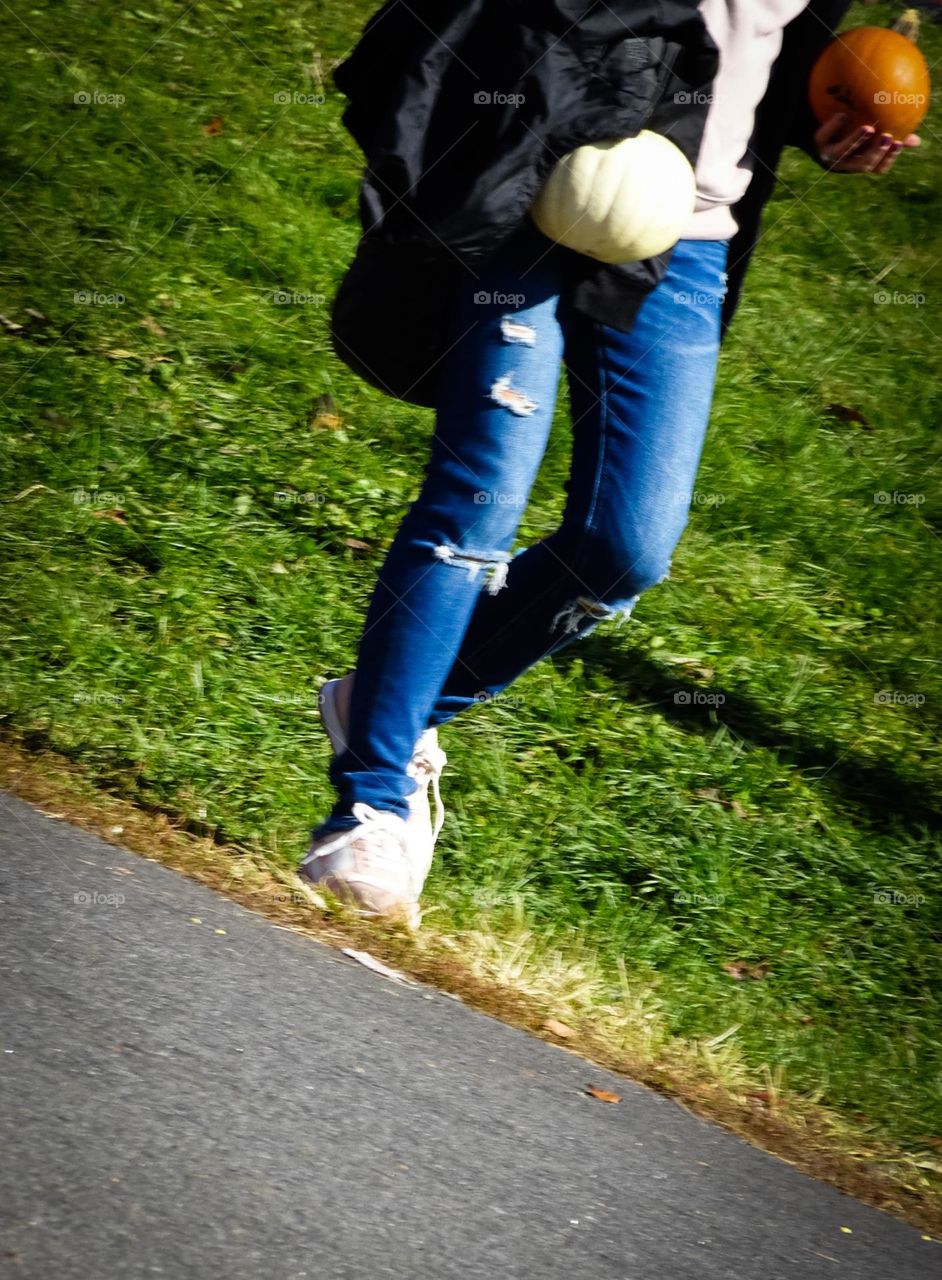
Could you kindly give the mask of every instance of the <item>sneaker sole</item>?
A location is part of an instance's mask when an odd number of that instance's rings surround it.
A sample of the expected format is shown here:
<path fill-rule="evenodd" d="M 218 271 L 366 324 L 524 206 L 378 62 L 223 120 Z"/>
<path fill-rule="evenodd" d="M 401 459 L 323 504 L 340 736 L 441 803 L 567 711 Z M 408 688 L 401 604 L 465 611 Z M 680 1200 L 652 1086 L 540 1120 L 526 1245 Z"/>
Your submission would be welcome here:
<path fill-rule="evenodd" d="M 422 919 L 421 906 L 417 903 L 402 902 L 394 904 L 383 910 L 368 907 L 364 905 L 352 886 L 339 877 L 328 875 L 312 883 L 320 887 L 326 889 L 344 906 L 363 919 L 387 921 L 404 924 L 412 930 L 418 929 Z M 306 879 L 312 879 L 304 873 Z"/>

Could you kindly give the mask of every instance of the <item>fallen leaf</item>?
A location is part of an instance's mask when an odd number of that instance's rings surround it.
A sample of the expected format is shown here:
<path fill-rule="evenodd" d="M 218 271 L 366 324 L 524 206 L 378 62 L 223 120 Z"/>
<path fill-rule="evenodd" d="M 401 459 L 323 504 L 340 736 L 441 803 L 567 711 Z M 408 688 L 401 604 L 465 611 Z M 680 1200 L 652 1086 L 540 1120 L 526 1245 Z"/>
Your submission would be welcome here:
<path fill-rule="evenodd" d="M 342 954 L 346 955 L 376 973 L 400 984 L 410 986 L 418 985 L 403 974 L 387 966 L 368 953 L 348 948 L 342 948 Z"/>
<path fill-rule="evenodd" d="M 551 1017 L 544 1020 L 543 1025 L 544 1029 L 561 1038 L 569 1038 L 578 1034 L 573 1028 Z"/>
<path fill-rule="evenodd" d="M 209 122 L 202 126 L 204 133 L 209 136 L 216 136 L 222 133 L 223 129 L 223 116 L 217 115 Z"/>
<path fill-rule="evenodd" d="M 0 314 L 0 324 L 8 333 L 17 333 L 22 331 L 24 326 L 8 318 L 7 316 Z"/>
<path fill-rule="evenodd" d="M 115 360 L 136 359 L 143 359 L 144 357 L 130 350 L 118 348 L 108 350 L 103 353 L 106 358 Z"/>
<path fill-rule="evenodd" d="M 286 574 L 290 571 L 280 562 L 276 562 L 271 565 L 270 570 L 273 574 L 277 574 L 279 575 Z"/>
<path fill-rule="evenodd" d="M 343 544 L 348 547 L 355 550 L 370 550 L 370 543 L 351 537 L 343 539 Z"/>
<path fill-rule="evenodd" d="M 587 1094 L 601 1101 L 608 1103 L 617 1103 L 621 1101 L 621 1096 L 611 1092 L 597 1088 L 591 1085 L 586 1085 L 586 1092 Z"/>
<path fill-rule="evenodd" d="M 95 509 L 90 512 L 93 519 L 106 519 L 124 525 L 128 524 L 123 510 L 118 508 L 112 508 L 108 509 Z"/>
<path fill-rule="evenodd" d="M 766 963 L 753 964 L 740 960 L 723 963 L 721 967 L 726 972 L 735 980 L 740 981 L 747 977 L 756 980 L 764 978 L 770 972 Z"/>
<path fill-rule="evenodd" d="M 832 403 L 825 406 L 824 413 L 837 421 L 844 423 L 853 423 L 861 426 L 868 431 L 872 431 L 873 429 L 867 418 L 857 409 L 838 403 Z"/>
<path fill-rule="evenodd" d="M 339 429 L 342 425 L 342 418 L 336 411 L 336 406 L 332 396 L 328 391 L 317 398 L 312 407 L 308 419 L 308 426 L 314 429 Z"/>
<path fill-rule="evenodd" d="M 764 1089 L 747 1093 L 748 1098 L 767 1104 L 770 1102 L 770 1093 Z"/>
<path fill-rule="evenodd" d="M 156 337 L 163 338 L 167 336 L 166 330 L 151 316 L 143 316 L 139 323 L 142 328 Z"/>
<path fill-rule="evenodd" d="M 692 678 L 698 678 L 708 681 L 713 679 L 716 673 L 714 668 L 701 664 L 697 660 L 680 656 L 665 656 L 664 660 L 680 668 L 684 674 L 688 674 Z"/>
<path fill-rule="evenodd" d="M 343 424 L 342 418 L 339 415 L 324 413 L 315 415 L 310 421 L 309 426 L 314 429 L 333 430 L 339 429 Z"/>
<path fill-rule="evenodd" d="M 52 491 L 48 486 L 40 483 L 35 483 L 14 496 L 10 501 L 17 501 L 22 499 L 39 490 Z"/>

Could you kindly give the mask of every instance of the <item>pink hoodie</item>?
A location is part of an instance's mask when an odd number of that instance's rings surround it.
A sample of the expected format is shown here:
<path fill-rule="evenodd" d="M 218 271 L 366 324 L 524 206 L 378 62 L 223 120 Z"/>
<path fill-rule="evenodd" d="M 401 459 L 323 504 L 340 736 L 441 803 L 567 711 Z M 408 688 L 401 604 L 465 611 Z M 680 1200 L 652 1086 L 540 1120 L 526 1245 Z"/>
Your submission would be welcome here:
<path fill-rule="evenodd" d="M 806 0 L 701 0 L 699 8 L 709 31 L 720 49 L 720 62 L 696 168 L 697 198 L 694 214 L 681 238 L 727 239 L 738 230 L 730 207 L 742 197 L 751 178 L 752 158 L 747 153 L 756 108 L 763 97 L 773 63 L 781 47 L 783 28 L 806 7 Z"/>

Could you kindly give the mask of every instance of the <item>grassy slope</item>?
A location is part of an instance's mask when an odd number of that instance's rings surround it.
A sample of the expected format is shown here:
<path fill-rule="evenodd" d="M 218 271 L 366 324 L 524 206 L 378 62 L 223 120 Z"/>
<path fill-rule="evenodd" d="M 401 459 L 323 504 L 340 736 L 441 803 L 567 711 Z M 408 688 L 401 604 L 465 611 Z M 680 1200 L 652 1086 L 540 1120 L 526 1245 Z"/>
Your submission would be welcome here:
<path fill-rule="evenodd" d="M 620 963 L 662 1033 L 710 1037 L 741 1023 L 726 1045 L 750 1071 L 768 1063 L 787 1086 L 812 1092 L 910 1146 L 942 1131 L 938 940 L 942 927 L 938 789 L 938 533 L 939 127 L 930 119 L 924 148 L 883 181 L 823 175 L 800 156 L 787 158 L 740 316 L 725 351 L 697 504 L 667 584 L 647 595 L 626 629 L 597 632 L 446 729 L 448 822 L 427 894 L 438 929 L 512 931 L 523 918 L 548 952 L 592 958 L 617 999 Z M 385 399 L 352 377 L 330 354 L 326 304 L 355 246 L 359 154 L 338 121 L 344 101 L 325 79 L 371 7 L 305 3 L 288 9 L 236 0 L 190 9 L 162 0 L 131 11 L 68 0 L 8 20 L 5 188 L 0 312 L 25 328 L 0 336 L 4 522 L 4 700 L 12 724 L 77 757 L 107 785 L 196 817 L 290 865 L 330 800 L 315 709 L 319 680 L 348 668 L 377 565 L 418 483 L 432 415 Z M 519 543 L 549 531 L 560 513 L 569 439 L 563 394 L 552 440 Z M 764 978 L 736 983 L 721 965 L 738 960 L 769 966 Z M 275 94 L 317 94 L 316 54 L 322 59 L 326 102 L 275 102 Z M 874 303 L 877 290 L 925 294 L 926 305 Z M 332 394 L 343 426 L 317 419 L 318 397 Z M 862 412 L 866 426 L 826 414 L 834 401 Z M 78 92 L 125 95 L 124 104 L 72 102 Z M 874 492 L 918 494 L 923 501 L 874 502 Z M 942 58 L 942 31 L 924 38 L 930 61 Z M 911 904 L 874 901 L 881 890 L 921 897 Z M 677 693 L 720 695 L 720 706 L 677 699 Z M 855 13 L 852 20 L 884 21 L 887 6 Z M 888 704 L 881 690 L 925 699 Z"/>

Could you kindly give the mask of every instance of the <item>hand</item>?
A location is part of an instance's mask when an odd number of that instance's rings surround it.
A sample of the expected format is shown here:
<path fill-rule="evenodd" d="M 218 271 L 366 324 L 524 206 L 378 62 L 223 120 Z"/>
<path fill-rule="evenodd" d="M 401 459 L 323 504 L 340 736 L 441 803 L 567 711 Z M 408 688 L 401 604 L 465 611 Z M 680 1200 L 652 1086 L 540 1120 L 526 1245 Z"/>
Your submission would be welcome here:
<path fill-rule="evenodd" d="M 825 122 L 813 135 L 820 160 L 831 170 L 850 173 L 886 173 L 892 166 L 897 156 L 904 147 L 918 147 L 921 141 L 917 134 L 910 134 L 902 141 L 896 141 L 887 133 L 880 134 L 871 126 L 854 126 L 847 114 L 838 113 Z"/>

